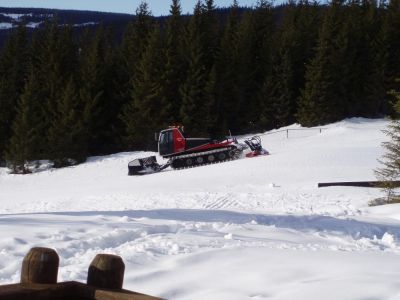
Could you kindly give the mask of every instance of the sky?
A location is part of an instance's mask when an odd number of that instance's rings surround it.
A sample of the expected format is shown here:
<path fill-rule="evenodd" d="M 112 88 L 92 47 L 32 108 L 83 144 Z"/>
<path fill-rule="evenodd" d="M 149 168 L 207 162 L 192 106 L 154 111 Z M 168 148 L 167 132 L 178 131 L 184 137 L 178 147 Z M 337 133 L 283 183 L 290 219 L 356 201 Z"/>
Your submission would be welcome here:
<path fill-rule="evenodd" d="M 110 12 L 129 13 L 133 14 L 142 0 L 0 0 L 0 7 L 36 7 L 45 8 L 68 9 L 102 11 Z M 157 16 L 162 15 L 168 15 L 169 13 L 170 0 L 147 0 L 153 15 Z M 183 13 L 192 12 L 194 6 L 197 0 L 181 0 L 181 4 Z M 232 4 L 233 0 L 215 0 L 215 4 L 219 7 L 227 7 Z M 254 0 L 238 0 L 240 6 L 249 6 L 253 5 L 258 1 Z"/>

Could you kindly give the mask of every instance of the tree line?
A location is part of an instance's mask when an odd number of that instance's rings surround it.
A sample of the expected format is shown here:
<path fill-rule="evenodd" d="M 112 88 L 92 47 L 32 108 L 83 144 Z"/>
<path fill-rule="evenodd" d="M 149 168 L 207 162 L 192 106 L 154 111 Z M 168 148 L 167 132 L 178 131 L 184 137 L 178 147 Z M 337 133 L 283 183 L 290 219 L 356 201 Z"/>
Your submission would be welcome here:
<path fill-rule="evenodd" d="M 241 9 L 235 0 L 226 15 L 219 14 L 213 0 L 198 1 L 191 15 L 182 15 L 180 1 L 172 0 L 169 17 L 162 21 L 152 16 L 147 3 L 143 1 L 136 11 L 136 15 L 128 25 L 120 42 L 114 41 L 112 28 L 101 26 L 76 36 L 72 26 L 59 26 L 56 21 L 50 21 L 29 38 L 24 27 L 20 27 L 12 33 L 0 54 L 0 160 L 6 160 L 15 173 L 29 173 L 27 163 L 44 159 L 51 160 L 56 168 L 83 162 L 89 156 L 128 150 L 151 150 L 155 148 L 154 133 L 173 124 L 182 124 L 191 136 L 210 135 L 216 137 L 225 135 L 230 131 L 234 134 L 264 131 L 298 122 L 304 126 L 322 125 L 349 117 L 380 117 L 392 113 L 390 104 L 394 97 L 386 92 L 398 88 L 399 83 L 394 80 L 400 73 L 400 0 L 378 2 L 371 0 L 332 0 L 327 6 L 305 0 L 291 1 L 282 6 L 274 6 L 268 0 L 259 0 L 253 9 Z"/>

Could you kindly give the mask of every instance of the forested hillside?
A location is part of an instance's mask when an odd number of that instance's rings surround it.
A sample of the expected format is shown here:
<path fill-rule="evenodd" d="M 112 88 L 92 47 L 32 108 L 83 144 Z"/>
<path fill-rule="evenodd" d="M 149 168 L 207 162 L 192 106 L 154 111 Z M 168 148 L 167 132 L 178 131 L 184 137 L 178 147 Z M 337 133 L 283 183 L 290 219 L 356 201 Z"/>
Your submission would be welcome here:
<path fill-rule="evenodd" d="M 9 162 L 16 172 L 28 172 L 24 165 L 28 160 L 51 159 L 59 167 L 84 161 L 90 155 L 111 153 L 116 151 L 151 149 L 155 146 L 154 133 L 172 124 L 183 124 L 189 134 L 219 136 L 231 132 L 236 134 L 266 130 L 297 122 L 305 126 L 321 125 L 354 116 L 377 117 L 389 114 L 391 97 L 388 91 L 395 89 L 400 72 L 400 1 L 383 2 L 367 1 L 333 1 L 327 6 L 304 1 L 292 2 L 276 8 L 267 0 L 259 0 L 255 9 L 240 10 L 235 0 L 227 15 L 218 13 L 212 0 L 198 2 L 191 16 L 181 16 L 180 0 L 172 0 L 170 15 L 167 19 L 158 19 L 151 16 L 149 6 L 144 2 L 138 7 L 136 15 L 126 27 L 122 41 L 114 39 L 113 28 L 103 25 L 87 29 L 80 35 L 73 34 L 73 26 L 61 26 L 55 21 L 46 22 L 29 37 L 24 26 L 14 29 L 0 55 L 0 157 Z"/>
<path fill-rule="evenodd" d="M 69 25 L 73 27 L 74 34 L 80 35 L 87 26 L 95 27 L 101 24 L 112 27 L 115 40 L 120 40 L 122 36 L 127 24 L 132 20 L 133 16 L 128 14 L 87 11 L 65 10 L 34 8 L 12 8 L 0 7 L 0 48 L 2 48 L 5 44 L 10 35 L 18 26 L 22 25 L 27 28 L 27 34 L 30 39 L 33 32 L 38 28 L 43 28 L 48 21 L 53 20 L 57 20 L 58 25 Z"/>

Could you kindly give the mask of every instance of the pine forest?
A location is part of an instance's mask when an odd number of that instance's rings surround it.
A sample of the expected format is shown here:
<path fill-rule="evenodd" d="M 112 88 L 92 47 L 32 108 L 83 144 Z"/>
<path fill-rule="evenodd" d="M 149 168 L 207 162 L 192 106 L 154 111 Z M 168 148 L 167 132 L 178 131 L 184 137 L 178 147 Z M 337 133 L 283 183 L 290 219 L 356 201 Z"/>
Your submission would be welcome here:
<path fill-rule="evenodd" d="M 24 26 L 14 29 L 0 53 L 0 161 L 7 162 L 15 173 L 28 173 L 27 163 L 42 160 L 50 160 L 56 168 L 84 162 L 88 156 L 135 150 L 156 150 L 154 134 L 174 124 L 184 125 L 186 134 L 195 137 L 209 136 L 219 138 L 231 133 L 235 135 L 264 131 L 296 123 L 308 127 L 327 124 L 349 117 L 376 118 L 394 114 L 392 106 L 395 96 L 388 91 L 399 90 L 400 64 L 400 0 L 377 2 L 373 0 L 332 1 L 327 4 L 298 0 L 277 6 L 266 0 L 259 0 L 253 8 L 239 7 L 236 0 L 223 14 L 212 0 L 198 1 L 190 15 L 182 14 L 180 0 L 171 0 L 170 16 L 163 18 L 154 18 L 146 1 L 141 3 L 121 39 L 116 39 L 112 27 L 99 25 L 76 35 L 72 26 L 60 26 L 55 18 L 30 34 Z"/>

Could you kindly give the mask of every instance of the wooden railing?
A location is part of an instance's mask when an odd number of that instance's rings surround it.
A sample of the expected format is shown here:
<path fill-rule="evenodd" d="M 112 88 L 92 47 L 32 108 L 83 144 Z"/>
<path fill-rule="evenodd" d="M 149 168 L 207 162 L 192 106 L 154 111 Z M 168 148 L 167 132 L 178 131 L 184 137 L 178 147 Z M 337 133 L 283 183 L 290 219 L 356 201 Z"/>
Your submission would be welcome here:
<path fill-rule="evenodd" d="M 350 182 L 334 182 L 318 183 L 318 187 L 320 188 L 322 187 L 341 186 L 362 187 L 378 188 L 382 188 L 386 186 L 390 186 L 394 188 L 396 188 L 400 187 L 400 181 L 354 181 Z"/>
<path fill-rule="evenodd" d="M 104 254 L 98 254 L 91 263 L 88 270 L 87 284 L 80 283 L 75 281 L 58 283 L 57 279 L 59 264 L 59 256 L 53 249 L 45 248 L 32 248 L 23 260 L 21 274 L 21 280 L 19 284 L 4 285 L 0 287 L 0 300 L 106 300 L 153 300 L 162 299 L 122 289 L 125 267 L 123 260 L 119 256 Z"/>

